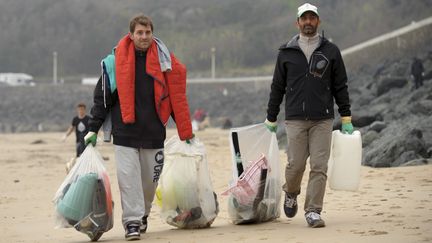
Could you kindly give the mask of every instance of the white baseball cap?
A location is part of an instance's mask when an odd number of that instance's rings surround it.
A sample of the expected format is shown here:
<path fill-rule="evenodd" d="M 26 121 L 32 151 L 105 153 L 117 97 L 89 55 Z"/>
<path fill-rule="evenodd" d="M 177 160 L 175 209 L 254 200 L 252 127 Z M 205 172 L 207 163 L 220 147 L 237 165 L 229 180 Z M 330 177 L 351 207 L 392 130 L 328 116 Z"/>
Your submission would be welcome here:
<path fill-rule="evenodd" d="M 314 12 L 317 16 L 319 16 L 318 12 L 317 7 L 311 4 L 307 3 L 306 3 L 302 5 L 298 8 L 297 18 L 298 17 L 299 17 L 303 14 L 308 11 Z"/>

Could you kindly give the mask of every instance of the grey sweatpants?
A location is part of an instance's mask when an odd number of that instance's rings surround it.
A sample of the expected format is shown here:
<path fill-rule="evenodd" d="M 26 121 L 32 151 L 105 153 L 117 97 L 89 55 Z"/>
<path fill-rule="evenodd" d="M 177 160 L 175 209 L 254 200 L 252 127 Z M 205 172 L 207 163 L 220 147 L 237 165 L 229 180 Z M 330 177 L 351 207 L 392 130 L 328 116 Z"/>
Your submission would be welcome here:
<path fill-rule="evenodd" d="M 322 209 L 327 177 L 327 170 L 330 151 L 333 119 L 328 119 L 324 120 L 319 120 L 315 121 L 311 120 L 306 121 L 302 120 L 286 120 L 287 145 L 288 163 L 285 172 L 286 182 L 283 186 L 284 191 L 292 195 L 296 195 L 300 194 L 301 181 L 304 173 L 307 159 L 310 155 L 310 171 L 305 200 L 304 209 L 307 212 L 312 211 L 320 213 Z"/>
<path fill-rule="evenodd" d="M 135 222 L 140 223 L 142 218 L 144 215 L 148 216 L 151 208 L 159 178 L 161 174 L 164 160 L 163 149 L 139 149 L 115 145 L 115 154 L 117 165 L 117 176 L 120 190 L 122 210 L 122 220 L 123 226 L 131 222 Z"/>

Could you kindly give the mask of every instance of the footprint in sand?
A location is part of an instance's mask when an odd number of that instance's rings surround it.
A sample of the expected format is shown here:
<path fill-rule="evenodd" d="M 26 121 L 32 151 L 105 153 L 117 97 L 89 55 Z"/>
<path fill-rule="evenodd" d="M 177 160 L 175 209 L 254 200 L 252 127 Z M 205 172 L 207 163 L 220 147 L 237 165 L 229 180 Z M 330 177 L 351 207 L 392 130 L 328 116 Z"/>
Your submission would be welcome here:
<path fill-rule="evenodd" d="M 405 216 L 392 214 L 387 217 L 388 218 L 405 218 L 403 217 Z"/>
<path fill-rule="evenodd" d="M 405 229 L 420 229 L 420 227 L 418 226 L 414 227 L 408 227 Z"/>
<path fill-rule="evenodd" d="M 384 231 L 370 230 L 367 232 L 370 233 L 372 235 L 381 235 L 388 234 L 388 232 Z"/>
<path fill-rule="evenodd" d="M 362 235 L 366 233 L 365 231 L 352 230 L 349 232 L 352 232 L 354 234 L 361 234 Z"/>

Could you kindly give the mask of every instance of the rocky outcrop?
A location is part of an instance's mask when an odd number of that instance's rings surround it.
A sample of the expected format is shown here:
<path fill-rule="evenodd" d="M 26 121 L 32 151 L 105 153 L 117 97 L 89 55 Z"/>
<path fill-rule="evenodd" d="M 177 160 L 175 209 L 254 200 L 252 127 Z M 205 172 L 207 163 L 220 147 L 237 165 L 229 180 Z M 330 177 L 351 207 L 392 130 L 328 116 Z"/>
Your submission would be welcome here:
<path fill-rule="evenodd" d="M 375 167 L 382 167 L 399 166 L 411 161 L 420 161 L 430 159 L 432 155 L 430 151 L 432 144 L 432 79 L 425 79 L 423 86 L 418 89 L 414 89 L 414 85 L 409 73 L 411 61 L 407 58 L 393 62 L 386 62 L 385 66 L 377 67 L 377 71 L 367 70 L 374 76 L 358 75 L 349 85 L 354 92 L 350 92 L 352 101 L 353 123 L 362 133 L 363 151 L 363 164 Z M 426 70 L 432 70 L 432 51 L 421 56 Z M 358 113 L 361 118 L 357 124 L 354 116 Z"/>

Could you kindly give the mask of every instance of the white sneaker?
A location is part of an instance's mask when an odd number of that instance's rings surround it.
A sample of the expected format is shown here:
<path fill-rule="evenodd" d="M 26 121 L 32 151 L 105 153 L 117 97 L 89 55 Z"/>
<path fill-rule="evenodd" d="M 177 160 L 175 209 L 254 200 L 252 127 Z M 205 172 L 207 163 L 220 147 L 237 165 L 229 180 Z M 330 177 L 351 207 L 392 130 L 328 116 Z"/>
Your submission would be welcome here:
<path fill-rule="evenodd" d="M 305 215 L 306 220 L 309 226 L 313 228 L 325 227 L 325 223 L 323 219 L 322 221 L 320 214 L 312 211 L 311 212 L 307 212 Z"/>

